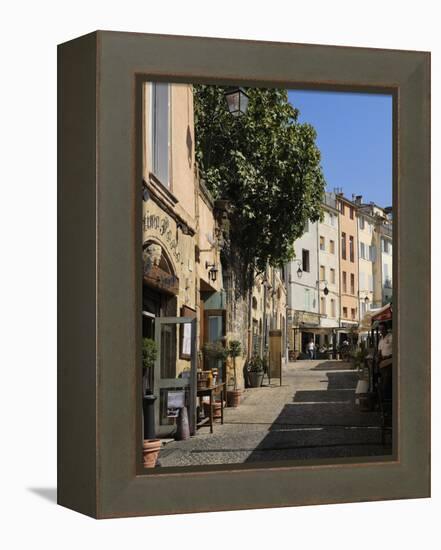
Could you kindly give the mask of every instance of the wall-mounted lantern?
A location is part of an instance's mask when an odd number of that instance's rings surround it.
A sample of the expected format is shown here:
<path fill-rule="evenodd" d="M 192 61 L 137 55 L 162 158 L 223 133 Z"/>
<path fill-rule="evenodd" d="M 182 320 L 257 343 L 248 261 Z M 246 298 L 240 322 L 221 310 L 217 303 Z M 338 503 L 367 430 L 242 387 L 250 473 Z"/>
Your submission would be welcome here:
<path fill-rule="evenodd" d="M 242 87 L 234 87 L 227 89 L 224 93 L 227 103 L 228 109 L 231 115 L 237 117 L 245 114 L 248 106 L 249 97 L 245 91 Z"/>
<path fill-rule="evenodd" d="M 218 269 L 217 268 L 215 263 L 211 264 L 208 262 L 206 262 L 205 267 L 209 270 L 208 273 L 210 281 L 215 282 L 217 278 Z"/>

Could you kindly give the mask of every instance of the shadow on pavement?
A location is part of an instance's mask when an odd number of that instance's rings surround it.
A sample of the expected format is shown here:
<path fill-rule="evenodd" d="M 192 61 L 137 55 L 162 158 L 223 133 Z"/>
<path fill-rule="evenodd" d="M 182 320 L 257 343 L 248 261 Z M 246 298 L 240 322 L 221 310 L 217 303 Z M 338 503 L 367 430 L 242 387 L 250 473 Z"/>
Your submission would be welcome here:
<path fill-rule="evenodd" d="M 351 363 L 341 361 L 337 360 L 329 360 L 313 367 L 309 370 L 318 371 L 341 370 L 353 370 Z"/>
<path fill-rule="evenodd" d="M 355 393 L 358 377 L 356 372 L 327 372 L 328 386 L 327 390 L 298 390 L 293 396 L 293 402 L 286 404 L 269 429 L 268 433 L 246 460 L 246 462 L 292 459 L 313 459 L 337 457 L 357 457 L 391 454 L 391 449 L 381 445 L 381 419 L 378 412 L 360 412 L 355 403 Z"/>

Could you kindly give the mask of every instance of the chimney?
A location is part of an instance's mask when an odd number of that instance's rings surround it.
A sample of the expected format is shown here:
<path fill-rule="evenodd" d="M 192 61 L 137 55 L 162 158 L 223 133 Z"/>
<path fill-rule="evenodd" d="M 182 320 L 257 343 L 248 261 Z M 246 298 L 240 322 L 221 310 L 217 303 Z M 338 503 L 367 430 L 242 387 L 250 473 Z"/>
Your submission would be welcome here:
<path fill-rule="evenodd" d="M 356 195 L 355 198 L 355 203 L 360 206 L 362 203 L 362 197 L 363 199 L 362 195 Z"/>

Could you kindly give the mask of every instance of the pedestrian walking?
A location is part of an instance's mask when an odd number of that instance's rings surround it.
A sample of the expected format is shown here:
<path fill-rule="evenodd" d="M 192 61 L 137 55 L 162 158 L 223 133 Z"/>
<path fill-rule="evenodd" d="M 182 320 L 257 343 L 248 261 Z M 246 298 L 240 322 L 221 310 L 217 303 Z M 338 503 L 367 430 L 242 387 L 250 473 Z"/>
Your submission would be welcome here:
<path fill-rule="evenodd" d="M 381 324 L 379 327 L 380 334 L 381 336 L 378 343 L 378 354 L 379 366 L 382 382 L 382 391 L 384 399 L 391 399 L 392 395 L 392 334 L 390 330 L 388 330 L 385 324 Z"/>
<path fill-rule="evenodd" d="M 315 346 L 314 341 L 312 338 L 307 345 L 307 351 L 310 360 L 313 360 L 315 355 Z"/>

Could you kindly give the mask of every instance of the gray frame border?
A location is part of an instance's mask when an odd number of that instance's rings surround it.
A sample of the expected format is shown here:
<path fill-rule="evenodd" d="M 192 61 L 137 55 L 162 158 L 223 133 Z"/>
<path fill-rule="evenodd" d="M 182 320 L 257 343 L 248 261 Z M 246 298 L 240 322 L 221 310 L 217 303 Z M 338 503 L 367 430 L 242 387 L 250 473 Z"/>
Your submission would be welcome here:
<path fill-rule="evenodd" d="M 100 518 L 425 497 L 430 496 L 430 53 L 424 52 L 370 49 L 97 31 L 59 46 L 59 348 L 58 371 L 58 503 L 83 513 Z M 254 86 L 279 86 L 390 93 L 394 94 L 394 226 L 394 291 L 396 394 L 395 456 L 393 460 L 333 461 L 264 467 L 168 472 L 139 476 L 140 453 L 135 443 L 140 430 L 139 363 L 140 315 L 140 254 L 141 194 L 136 185 L 139 174 L 137 128 L 137 78 L 193 82 L 245 83 Z"/>

